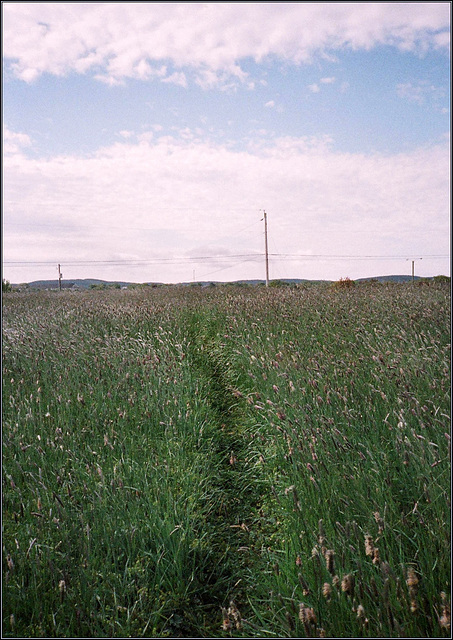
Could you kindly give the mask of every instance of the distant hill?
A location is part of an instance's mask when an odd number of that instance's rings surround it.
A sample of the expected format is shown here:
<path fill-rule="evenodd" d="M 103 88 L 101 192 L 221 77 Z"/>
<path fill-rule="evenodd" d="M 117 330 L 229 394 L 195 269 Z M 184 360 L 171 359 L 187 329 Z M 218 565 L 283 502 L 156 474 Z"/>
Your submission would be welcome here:
<path fill-rule="evenodd" d="M 123 281 L 108 281 L 97 279 L 76 279 L 68 281 L 62 281 L 62 289 L 85 290 L 92 288 L 115 287 L 124 287 L 137 286 L 139 283 Z M 179 286 L 221 286 L 226 284 L 244 286 L 256 286 L 264 284 L 265 280 L 239 280 L 226 283 L 214 281 L 182 282 Z M 356 279 L 355 282 L 360 283 L 373 282 L 385 283 L 389 282 L 402 283 L 412 282 L 412 275 L 390 275 L 388 276 L 380 276 Z M 15 288 L 25 288 L 39 290 L 45 289 L 52 290 L 58 290 L 59 286 L 58 280 L 39 280 L 31 282 L 11 285 Z M 277 280 L 271 280 L 271 285 L 280 282 L 286 284 L 317 284 L 326 283 L 328 284 L 334 281 L 326 280 L 288 279 L 279 279 Z M 155 283 L 151 282 L 144 284 L 152 287 L 163 286 L 164 283 Z M 434 278 L 422 278 L 415 275 L 414 280 L 430 280 Z"/>
<path fill-rule="evenodd" d="M 72 289 L 76 288 L 81 289 L 88 289 L 94 286 L 113 286 L 118 285 L 121 287 L 135 284 L 130 282 L 116 281 L 107 281 L 96 279 L 76 279 L 72 280 L 62 280 L 62 289 Z M 35 289 L 59 289 L 59 280 L 38 280 L 28 283 L 13 285 L 15 287 L 27 286 L 28 288 Z"/>
<path fill-rule="evenodd" d="M 355 282 L 368 282 L 377 281 L 381 283 L 390 282 L 395 282 L 399 283 L 412 282 L 412 275 L 391 275 L 389 276 L 380 276 L 369 278 L 363 278 L 355 280 Z M 431 279 L 433 278 L 422 278 L 418 276 L 414 276 L 414 280 Z"/>

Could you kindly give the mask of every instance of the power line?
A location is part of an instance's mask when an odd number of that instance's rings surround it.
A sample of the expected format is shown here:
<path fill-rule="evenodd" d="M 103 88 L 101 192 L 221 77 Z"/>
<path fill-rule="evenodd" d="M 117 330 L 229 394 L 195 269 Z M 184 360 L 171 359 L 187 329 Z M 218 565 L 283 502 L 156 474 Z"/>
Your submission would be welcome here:
<path fill-rule="evenodd" d="M 249 259 L 242 260 L 231 265 L 228 265 L 219 269 L 204 274 L 199 278 L 201 279 L 214 274 L 228 269 L 233 268 L 241 264 L 243 264 L 251 261 L 250 257 Z"/>
<path fill-rule="evenodd" d="M 285 254 L 273 253 L 269 255 L 275 258 L 292 259 L 330 258 L 337 259 L 407 259 L 412 257 L 412 255 L 354 255 L 332 254 Z M 449 258 L 450 256 L 446 254 L 428 254 L 421 257 L 426 258 Z"/>
<path fill-rule="evenodd" d="M 159 258 L 145 260 L 135 259 L 94 260 L 69 260 L 65 261 L 65 266 L 77 266 L 104 265 L 119 266 L 123 265 L 134 266 L 139 266 L 151 264 L 182 264 L 215 261 L 222 261 L 239 258 L 253 259 L 260 258 L 262 254 L 256 253 L 251 254 L 239 254 L 212 256 L 206 256 Z M 30 266 L 51 265 L 55 264 L 55 260 L 48 260 L 44 261 L 3 261 L 3 265 L 14 266 Z"/>
<path fill-rule="evenodd" d="M 204 261 L 214 261 L 218 260 L 222 261 L 239 258 L 250 260 L 262 258 L 265 254 L 261 253 L 251 253 L 247 254 L 234 254 L 211 256 L 187 256 L 164 258 L 157 258 L 144 260 L 140 259 L 85 260 L 69 260 L 65 261 L 65 266 L 94 265 L 121 265 L 138 266 L 150 264 L 181 264 Z M 332 254 L 288 254 L 272 253 L 268 256 L 278 260 L 302 260 L 321 259 L 384 260 L 411 259 L 413 255 L 354 255 Z M 51 265 L 55 264 L 55 260 L 37 261 L 3 261 L 3 265 L 14 266 L 28 266 Z M 426 259 L 445 259 L 450 257 L 446 254 L 427 254 L 419 257 Z"/>

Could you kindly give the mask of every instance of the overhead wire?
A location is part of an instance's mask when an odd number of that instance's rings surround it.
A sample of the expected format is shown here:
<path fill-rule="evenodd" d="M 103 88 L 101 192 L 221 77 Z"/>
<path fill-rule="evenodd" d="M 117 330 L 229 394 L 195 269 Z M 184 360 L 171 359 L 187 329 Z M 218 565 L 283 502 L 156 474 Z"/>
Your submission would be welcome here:
<path fill-rule="evenodd" d="M 243 258 L 247 261 L 262 258 L 266 254 L 257 252 L 258 253 L 236 254 L 229 254 L 205 256 L 174 256 L 166 258 L 140 259 L 84 260 L 64 260 L 65 266 L 94 265 L 118 265 L 139 266 L 149 264 L 177 264 L 194 263 L 204 261 L 228 260 L 236 258 Z M 332 259 L 365 260 L 383 260 L 410 259 L 416 254 L 406 255 L 355 255 L 333 254 L 292 254 L 268 253 L 272 258 L 278 260 L 289 260 Z M 2 264 L 10 266 L 29 266 L 50 265 L 54 264 L 57 260 L 44 260 L 46 261 L 32 260 L 14 261 L 4 260 Z M 446 254 L 417 254 L 418 258 L 429 259 L 445 259 L 450 257 Z"/>

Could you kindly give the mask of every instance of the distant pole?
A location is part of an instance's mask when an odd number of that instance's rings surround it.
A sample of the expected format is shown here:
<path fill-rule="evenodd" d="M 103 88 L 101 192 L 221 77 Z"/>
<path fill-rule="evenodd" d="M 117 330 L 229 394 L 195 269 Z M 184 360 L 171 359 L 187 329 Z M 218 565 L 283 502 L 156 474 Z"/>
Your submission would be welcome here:
<path fill-rule="evenodd" d="M 269 285 L 269 273 L 268 252 L 268 245 L 267 224 L 267 214 L 265 210 L 262 212 L 264 213 L 265 235 L 265 253 L 266 275 L 266 287 L 270 286 Z"/>
<path fill-rule="evenodd" d="M 415 281 L 415 268 L 414 263 L 415 265 L 415 260 L 422 260 L 422 258 L 411 259 L 412 267 L 412 283 L 416 282 Z M 408 258 L 407 260 L 409 260 Z"/>
<path fill-rule="evenodd" d="M 62 276 L 61 270 L 60 268 L 60 264 L 58 264 L 59 280 L 59 288 L 60 292 L 62 288 L 62 282 L 61 284 Z"/>

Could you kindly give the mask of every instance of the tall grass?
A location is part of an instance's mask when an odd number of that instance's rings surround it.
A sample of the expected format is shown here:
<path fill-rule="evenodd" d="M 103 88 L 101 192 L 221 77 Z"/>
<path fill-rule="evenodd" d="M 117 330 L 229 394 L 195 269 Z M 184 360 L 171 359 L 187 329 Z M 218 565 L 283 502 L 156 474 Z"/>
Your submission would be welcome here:
<path fill-rule="evenodd" d="M 370 285 L 344 289 L 326 287 L 257 289 L 225 287 L 208 290 L 169 288 L 155 290 L 72 293 L 5 294 L 3 301 L 3 633 L 10 637 L 196 637 L 433 637 L 449 635 L 450 613 L 450 447 L 450 292 L 446 286 Z"/>

